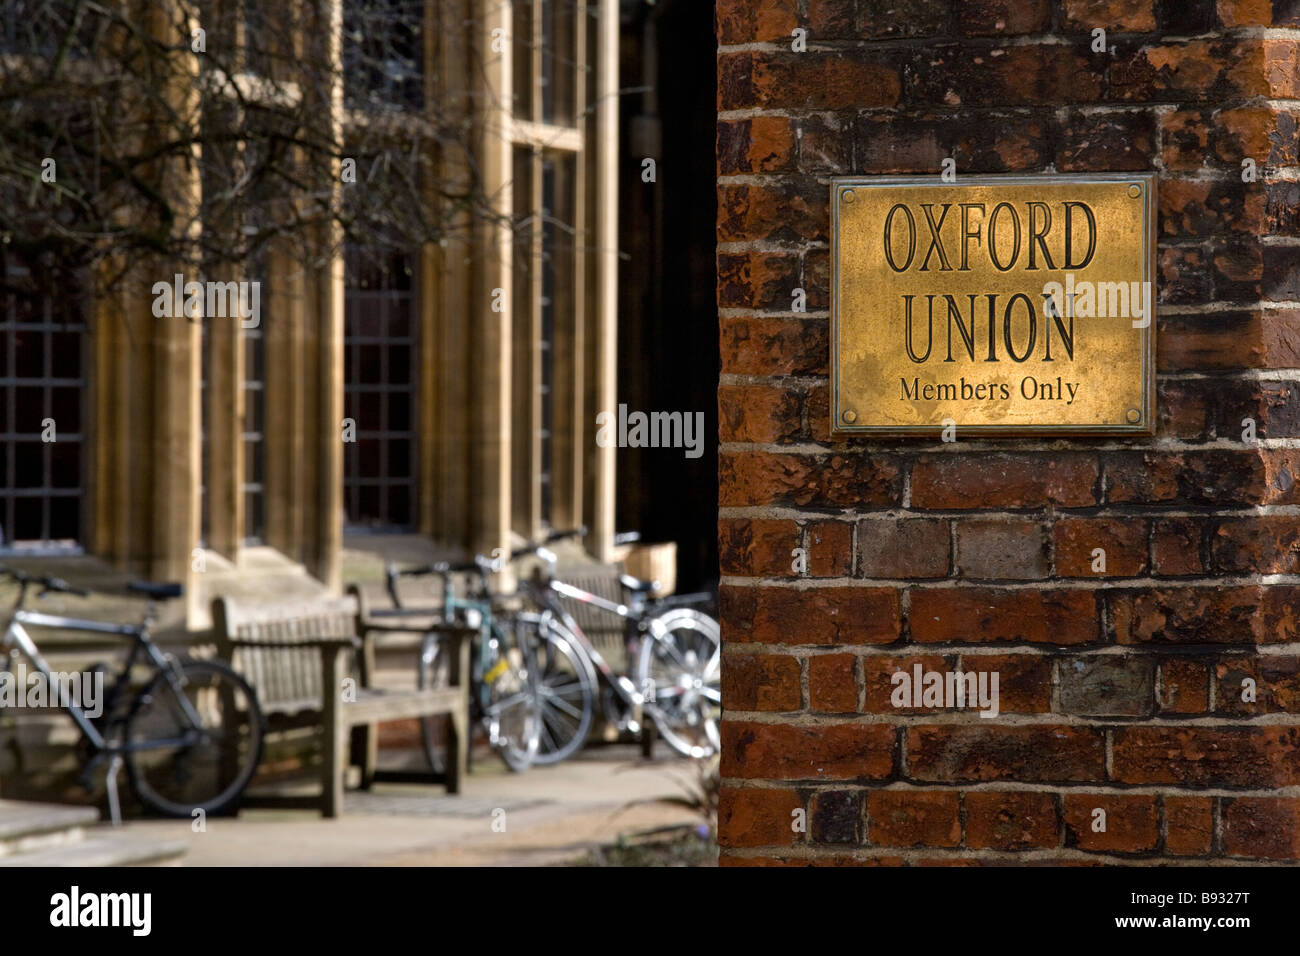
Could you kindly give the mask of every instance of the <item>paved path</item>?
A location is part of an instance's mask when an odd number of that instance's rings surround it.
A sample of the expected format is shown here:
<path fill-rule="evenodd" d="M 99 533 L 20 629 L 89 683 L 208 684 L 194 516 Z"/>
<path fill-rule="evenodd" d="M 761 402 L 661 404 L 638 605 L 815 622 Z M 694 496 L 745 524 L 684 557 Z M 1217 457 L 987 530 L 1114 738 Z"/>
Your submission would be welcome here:
<path fill-rule="evenodd" d="M 379 783 L 368 793 L 349 791 L 344 817 L 327 821 L 308 811 L 250 810 L 235 818 L 208 819 L 206 832 L 194 833 L 188 821 L 131 821 L 125 826 L 142 834 L 189 840 L 182 866 L 478 865 L 532 865 L 562 863 L 582 856 L 589 846 L 613 842 L 618 835 L 670 824 L 697 821 L 685 808 L 636 802 L 659 796 L 682 796 L 696 777 L 691 762 L 664 756 L 649 764 L 639 761 L 635 747 L 598 747 L 558 766 L 533 768 L 523 774 L 510 774 L 492 757 L 479 759 L 461 795 L 452 797 L 432 784 Z"/>

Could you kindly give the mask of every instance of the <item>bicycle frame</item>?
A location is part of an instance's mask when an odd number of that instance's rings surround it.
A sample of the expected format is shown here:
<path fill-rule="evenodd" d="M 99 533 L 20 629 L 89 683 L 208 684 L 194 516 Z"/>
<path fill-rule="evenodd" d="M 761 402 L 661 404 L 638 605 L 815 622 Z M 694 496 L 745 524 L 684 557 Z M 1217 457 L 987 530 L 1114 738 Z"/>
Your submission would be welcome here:
<path fill-rule="evenodd" d="M 636 708 L 655 705 L 625 676 L 617 674 L 596 648 L 561 602 L 550 597 L 552 593 L 561 595 L 615 614 L 625 620 L 632 621 L 636 619 L 627 605 L 605 599 L 595 594 L 551 578 L 544 583 L 534 582 L 530 585 L 539 602 L 558 617 L 561 625 L 583 649 L 602 677 L 629 706 Z M 642 629 L 642 636 L 656 639 Z"/>
<path fill-rule="evenodd" d="M 23 625 L 114 635 L 133 638 L 133 645 L 122 671 L 113 682 L 107 696 L 112 699 L 129 680 L 130 673 L 142 648 L 160 673 L 165 673 L 192 727 L 202 727 L 202 721 L 176 682 L 166 658 L 148 638 L 146 628 L 139 626 L 114 624 L 97 621 L 53 615 L 21 609 L 14 610 L 0 646 L 0 650 L 9 653 L 18 652 L 49 681 L 53 680 L 52 669 Z M 116 754 L 177 746 L 190 742 L 189 736 L 181 740 L 152 740 L 137 744 L 110 744 L 83 709 L 69 700 L 58 708 L 68 714 L 95 750 L 108 754 Z"/>

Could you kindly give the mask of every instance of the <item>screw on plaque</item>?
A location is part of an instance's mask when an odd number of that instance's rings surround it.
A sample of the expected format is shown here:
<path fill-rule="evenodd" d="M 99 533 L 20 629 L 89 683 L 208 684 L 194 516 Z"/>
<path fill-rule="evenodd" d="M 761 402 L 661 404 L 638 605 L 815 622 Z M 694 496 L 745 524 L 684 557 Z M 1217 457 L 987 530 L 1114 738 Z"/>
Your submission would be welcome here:
<path fill-rule="evenodd" d="M 1128 191 L 1129 195 L 1134 198 L 1139 198 L 1142 194 L 1142 188 L 1140 184 L 1130 184 Z"/>
<path fill-rule="evenodd" d="M 854 190 L 850 189 L 845 189 L 842 194 L 844 202 L 853 202 L 855 198 Z"/>
<path fill-rule="evenodd" d="M 1126 414 L 1126 418 L 1129 423 L 1136 424 L 1141 420 L 1141 412 L 1135 408 L 1130 408 Z"/>
<path fill-rule="evenodd" d="M 851 409 L 847 409 L 842 412 L 841 419 L 847 424 L 853 424 L 856 420 L 856 412 Z"/>

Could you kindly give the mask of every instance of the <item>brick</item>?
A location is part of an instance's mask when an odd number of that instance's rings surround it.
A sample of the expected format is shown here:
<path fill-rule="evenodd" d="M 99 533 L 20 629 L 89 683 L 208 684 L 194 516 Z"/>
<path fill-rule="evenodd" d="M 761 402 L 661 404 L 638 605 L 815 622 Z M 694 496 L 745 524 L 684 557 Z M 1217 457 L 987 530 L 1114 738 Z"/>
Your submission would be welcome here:
<path fill-rule="evenodd" d="M 1270 636 L 1260 615 L 1262 596 L 1260 588 L 1219 586 L 1154 589 L 1145 591 L 1117 590 L 1107 595 L 1116 641 L 1121 644 L 1237 644 L 1275 641 L 1279 638 Z"/>
<path fill-rule="evenodd" d="M 1107 501 L 1118 504 L 1245 505 L 1262 504 L 1277 500 L 1277 489 L 1269 489 L 1266 452 L 1252 448 L 1237 450 L 1115 453 L 1104 458 Z"/>
<path fill-rule="evenodd" d="M 821 722 L 814 726 L 747 722 L 724 719 L 722 725 L 722 773 L 724 777 L 796 780 L 884 780 L 893 774 L 895 742 L 893 729 L 884 725 L 853 722 Z"/>
<path fill-rule="evenodd" d="M 1168 853 L 1180 856 L 1205 856 L 1212 850 L 1214 830 L 1212 797 L 1186 797 L 1164 796 L 1163 804 L 1166 827 L 1165 848 Z"/>
<path fill-rule="evenodd" d="M 722 587 L 720 596 L 725 642 L 742 641 L 796 645 L 832 645 L 889 644 L 898 640 L 901 627 L 898 591 L 890 588 L 840 587 L 800 589 L 777 587 L 740 588 Z"/>
<path fill-rule="evenodd" d="M 933 655 L 892 655 L 888 656 L 873 655 L 862 658 L 864 693 L 864 712 L 876 714 L 914 714 L 927 712 L 925 707 L 896 708 L 891 700 L 894 689 L 893 675 L 900 671 L 911 674 L 915 666 L 920 665 L 924 671 L 945 671 L 955 666 L 956 659 Z"/>
<path fill-rule="evenodd" d="M 799 146 L 798 167 L 801 172 L 807 174 L 844 174 L 850 171 L 853 152 L 853 117 L 832 113 L 806 115 L 799 123 Z"/>
<path fill-rule="evenodd" d="M 1266 75 L 1265 42 L 1257 38 L 1224 37 L 1168 41 L 1134 48 L 1126 44 L 1120 44 L 1110 57 L 1108 94 L 1111 99 L 1146 102 L 1221 102 L 1270 95 L 1271 86 Z"/>
<path fill-rule="evenodd" d="M 1084 507 L 1098 503 L 1095 489 L 1099 468 L 1096 458 L 1090 455 L 1073 453 L 984 455 L 969 453 L 921 456 L 914 464 L 912 476 L 912 507 L 918 509 L 1037 508 L 1049 505 L 1064 507 Z"/>
<path fill-rule="evenodd" d="M 1225 27 L 1284 25 L 1300 25 L 1300 8 L 1287 0 L 1217 0 L 1218 21 Z"/>
<path fill-rule="evenodd" d="M 771 318 L 754 316 L 720 318 L 720 348 L 722 371 L 726 374 L 751 375 L 824 375 L 829 352 L 827 323 L 825 319 Z"/>
<path fill-rule="evenodd" d="M 858 709 L 858 691 L 855 674 L 855 656 L 851 654 L 829 654 L 814 656 L 808 659 L 810 704 L 811 710 L 822 713 L 855 713 Z"/>
<path fill-rule="evenodd" d="M 1025 783 L 1088 782 L 1104 779 L 1104 737 L 1099 729 L 1067 726 L 991 726 L 994 722 L 985 720 L 973 725 L 911 726 L 906 731 L 907 765 L 912 778 L 919 781 L 950 782 L 1014 781 Z"/>
<path fill-rule="evenodd" d="M 806 306 L 810 310 L 824 310 L 829 308 L 830 267 L 829 250 L 825 248 L 810 248 L 804 252 L 801 270 L 801 282 L 807 298 Z"/>
<path fill-rule="evenodd" d="M 1156 0 L 1157 27 L 1163 33 L 1170 33 L 1180 35 L 1194 35 L 1213 31 L 1219 26 L 1216 11 L 1216 0 Z"/>
<path fill-rule="evenodd" d="M 858 2 L 855 38 L 913 37 L 946 33 L 950 22 L 950 0 L 874 0 L 867 3 Z"/>
<path fill-rule="evenodd" d="M 1243 797 L 1224 801 L 1223 818 L 1223 838 L 1224 852 L 1230 856 L 1272 860 L 1300 860 L 1300 798 Z"/>
<path fill-rule="evenodd" d="M 1066 30 L 1079 30 L 1088 31 L 1099 26 L 1109 32 L 1150 32 L 1155 30 L 1156 24 L 1153 0 L 1062 0 L 1062 28 Z"/>
<path fill-rule="evenodd" d="M 963 655 L 960 664 L 963 671 L 977 671 L 996 672 L 999 676 L 999 708 L 1002 713 L 1047 713 L 1051 711 L 1051 661 L 1049 657 L 1032 654 L 980 655 Z"/>
<path fill-rule="evenodd" d="M 718 839 L 720 847 L 791 846 L 799 836 L 792 829 L 792 811 L 803 808 L 803 801 L 794 790 L 723 786 L 719 794 L 718 817 Z"/>
<path fill-rule="evenodd" d="M 1044 526 L 1032 521 L 1011 519 L 958 521 L 956 529 L 956 563 L 958 573 L 964 577 L 982 579 L 1044 579 L 1049 573 L 1048 540 Z"/>
<path fill-rule="evenodd" d="M 888 54 L 877 54 L 874 63 L 866 53 L 810 55 L 795 53 L 768 53 L 744 52 L 718 55 L 719 77 L 718 102 L 720 111 L 756 108 L 767 110 L 797 109 L 804 110 L 829 110 L 895 106 L 901 94 L 900 64 L 895 63 Z"/>
<path fill-rule="evenodd" d="M 719 519 L 719 559 L 722 573 L 747 576 L 793 576 L 792 563 L 792 552 L 801 545 L 800 529 L 793 521 L 766 519 Z"/>
<path fill-rule="evenodd" d="M 789 38 L 797 24 L 795 0 L 718 0 L 715 10 L 715 20 L 719 45 L 727 45 L 769 41 Z"/>
<path fill-rule="evenodd" d="M 802 394 L 798 391 L 786 388 L 752 385 L 720 385 L 718 389 L 719 419 L 719 440 L 723 442 L 788 443 L 801 437 Z"/>
<path fill-rule="evenodd" d="M 758 116 L 742 120 L 718 120 L 717 139 L 718 174 L 722 175 L 788 171 L 796 166 L 796 131 L 794 122 L 783 116 Z"/>
<path fill-rule="evenodd" d="M 1044 169 L 1053 160 L 1059 135 L 1056 119 L 1039 111 L 1022 109 L 954 113 L 942 110 L 916 110 L 903 115 L 865 113 L 854 124 L 855 165 L 860 171 L 876 173 L 931 173 L 940 171 L 944 158 L 954 158 L 959 172 L 981 173 Z"/>
<path fill-rule="evenodd" d="M 1157 520 L 1153 523 L 1152 546 L 1154 572 L 1161 576 L 1175 576 L 1196 575 L 1205 571 L 1201 555 L 1202 522 L 1197 518 L 1167 518 Z"/>
<path fill-rule="evenodd" d="M 1247 717 L 1262 714 L 1300 714 L 1300 656 L 1267 656 L 1233 657 L 1220 660 L 1215 667 L 1216 691 L 1216 712 L 1229 715 Z M 1249 678 L 1255 682 L 1254 701 L 1243 701 L 1245 690 L 1243 682 Z"/>
<path fill-rule="evenodd" d="M 857 453 L 810 455 L 782 454 L 760 451 L 725 451 L 719 454 L 719 504 L 723 506 L 773 505 L 827 507 L 888 507 L 901 501 L 903 478 L 898 463 L 884 456 Z"/>
<path fill-rule="evenodd" d="M 960 798 L 956 792 L 906 790 L 877 790 L 870 793 L 867 799 L 868 837 L 872 845 L 890 847 L 955 847 L 961 841 Z"/>
<path fill-rule="evenodd" d="M 1158 252 L 1158 264 L 1157 304 L 1161 305 L 1208 302 L 1212 300 L 1212 278 L 1207 250 L 1201 246 L 1178 245 L 1161 247 Z"/>
<path fill-rule="evenodd" d="M 1239 176 L 1224 180 L 1196 180 L 1166 179 L 1161 182 L 1159 192 L 1159 236 L 1182 239 L 1257 233 L 1264 227 L 1265 197 L 1254 185 L 1241 182 Z"/>
<path fill-rule="evenodd" d="M 1133 784 L 1173 784 L 1182 786 L 1253 788 L 1291 786 L 1300 780 L 1300 727 L 1239 727 L 1221 728 L 1153 726 L 1135 726 L 1115 729 L 1113 739 L 1112 776 L 1117 782 Z"/>
<path fill-rule="evenodd" d="M 950 569 L 950 524 L 947 520 L 929 519 L 901 519 L 883 518 L 858 521 L 858 575 L 867 578 L 937 578 L 946 576 Z"/>
<path fill-rule="evenodd" d="M 762 186 L 723 182 L 717 187 L 718 207 L 717 233 L 719 242 L 748 241 L 759 240 L 769 242 L 829 242 L 829 196 L 827 190 L 814 180 L 801 179 L 769 182 Z"/>
<path fill-rule="evenodd" d="M 718 281 L 718 305 L 723 308 L 741 308 L 774 311 L 789 311 L 792 303 L 791 291 L 799 286 L 800 257 L 793 254 L 765 252 L 761 253 L 719 253 L 717 257 Z"/>
<path fill-rule="evenodd" d="M 818 792 L 812 797 L 810 834 L 813 842 L 824 844 L 856 844 L 862 842 L 865 827 L 863 793 L 859 791 L 831 790 Z"/>
<path fill-rule="evenodd" d="M 1210 538 L 1210 558 L 1213 570 L 1226 574 L 1241 573 L 1294 574 L 1300 567 L 1300 528 L 1292 515 L 1261 515 L 1241 518 L 1220 519 L 1212 524 Z"/>
<path fill-rule="evenodd" d="M 1015 106 L 1090 103 L 1101 100 L 1103 92 L 1103 66 L 1086 53 L 1086 43 L 1070 46 L 1052 43 L 989 47 L 983 44 L 964 43 L 959 45 L 933 44 L 912 53 L 907 74 L 907 96 L 910 102 L 920 105 L 973 106 Z"/>
<path fill-rule="evenodd" d="M 1158 667 L 1159 679 L 1157 706 L 1161 713 L 1172 714 L 1204 714 L 1208 709 L 1208 690 L 1209 682 L 1207 666 L 1204 661 L 1192 658 L 1166 658 L 1160 660 Z"/>
<path fill-rule="evenodd" d="M 852 525 L 838 521 L 820 521 L 810 523 L 805 529 L 804 543 L 807 553 L 809 577 L 846 577 L 852 573 Z"/>
<path fill-rule="evenodd" d="M 1138 717 L 1150 715 L 1153 711 L 1154 667 L 1147 659 L 1107 655 L 1064 659 L 1058 666 L 1060 712 L 1068 714 L 1097 717 Z"/>
<path fill-rule="evenodd" d="M 1064 796 L 1064 806 L 1066 845 L 1089 851 L 1127 853 L 1149 852 L 1155 849 L 1159 840 L 1159 815 L 1155 797 L 1150 795 L 1126 795 L 1071 793 Z M 1097 808 L 1105 812 L 1105 832 L 1094 832 L 1094 815 Z"/>
<path fill-rule="evenodd" d="M 809 0 L 807 23 L 810 36 L 819 39 L 856 39 L 855 26 L 856 0 Z"/>
<path fill-rule="evenodd" d="M 962 33 L 970 36 L 1028 34 L 1046 31 L 1051 24 L 1051 4 L 1046 0 L 967 0 L 957 6 L 958 27 Z"/>
<path fill-rule="evenodd" d="M 1258 380 L 1251 381 L 1234 380 L 1214 383 L 1219 398 L 1213 414 L 1214 431 L 1220 437 L 1233 441 L 1248 441 L 1246 419 L 1252 420 L 1256 438 L 1290 438 L 1300 436 L 1300 387 L 1293 382 Z"/>
<path fill-rule="evenodd" d="M 1076 645 L 1098 641 L 1100 637 L 1096 599 L 1091 591 L 1041 590 L 1001 591 L 983 588 L 939 588 L 933 589 L 914 589 L 911 593 L 910 629 L 913 640 L 924 643 L 947 642 L 963 643 L 1020 642 L 1037 644 Z"/>
<path fill-rule="evenodd" d="M 1139 575 L 1147 571 L 1147 546 L 1148 522 L 1137 518 L 1116 519 L 1102 518 L 1065 518 L 1054 523 L 1053 534 L 1056 574 L 1065 577 L 1126 577 Z M 1094 571 L 1097 560 L 1093 553 L 1097 549 L 1103 550 L 1104 570 Z"/>
<path fill-rule="evenodd" d="M 723 706 L 730 710 L 751 711 L 796 711 L 802 709 L 801 668 L 798 658 L 780 654 L 729 653 L 724 655 L 722 671 Z"/>
<path fill-rule="evenodd" d="M 1212 313 L 1208 315 L 1180 315 L 1173 313 L 1157 313 L 1158 367 L 1161 372 L 1225 370 L 1292 367 L 1285 363 L 1300 360 L 1300 312 L 1289 310 L 1270 310 L 1266 313 L 1254 310 Z"/>
<path fill-rule="evenodd" d="M 990 849 L 1008 851 L 1056 847 L 1059 843 L 1059 819 L 1054 798 L 1047 793 L 1019 791 L 981 791 L 968 791 L 964 796 L 965 818 L 965 845 L 973 849 Z"/>
<path fill-rule="evenodd" d="M 1161 155 L 1164 169 L 1171 172 L 1193 172 L 1201 169 L 1205 166 L 1210 149 L 1210 109 L 1190 107 L 1175 110 L 1161 115 L 1159 121 L 1163 147 Z"/>
<path fill-rule="evenodd" d="M 1058 152 L 1057 166 L 1063 172 L 1088 172 L 1101 168 L 1113 171 L 1145 171 L 1151 169 L 1157 134 L 1157 121 L 1155 115 L 1146 110 L 1122 110 L 1100 113 L 1071 111 L 1061 124 L 1062 137 Z"/>

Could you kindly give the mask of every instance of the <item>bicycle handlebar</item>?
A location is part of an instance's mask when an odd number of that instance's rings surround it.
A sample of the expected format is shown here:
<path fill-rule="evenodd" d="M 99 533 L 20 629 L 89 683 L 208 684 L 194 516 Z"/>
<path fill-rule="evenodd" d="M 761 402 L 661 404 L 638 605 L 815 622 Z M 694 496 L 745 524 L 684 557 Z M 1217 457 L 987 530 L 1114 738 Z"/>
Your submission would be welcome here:
<path fill-rule="evenodd" d="M 82 597 L 90 597 L 90 591 L 72 586 L 63 579 L 51 576 L 39 576 L 31 575 L 19 570 L 0 566 L 0 575 L 8 577 L 23 586 L 34 584 L 39 585 L 42 589 L 41 594 L 52 592 L 66 593 Z"/>

